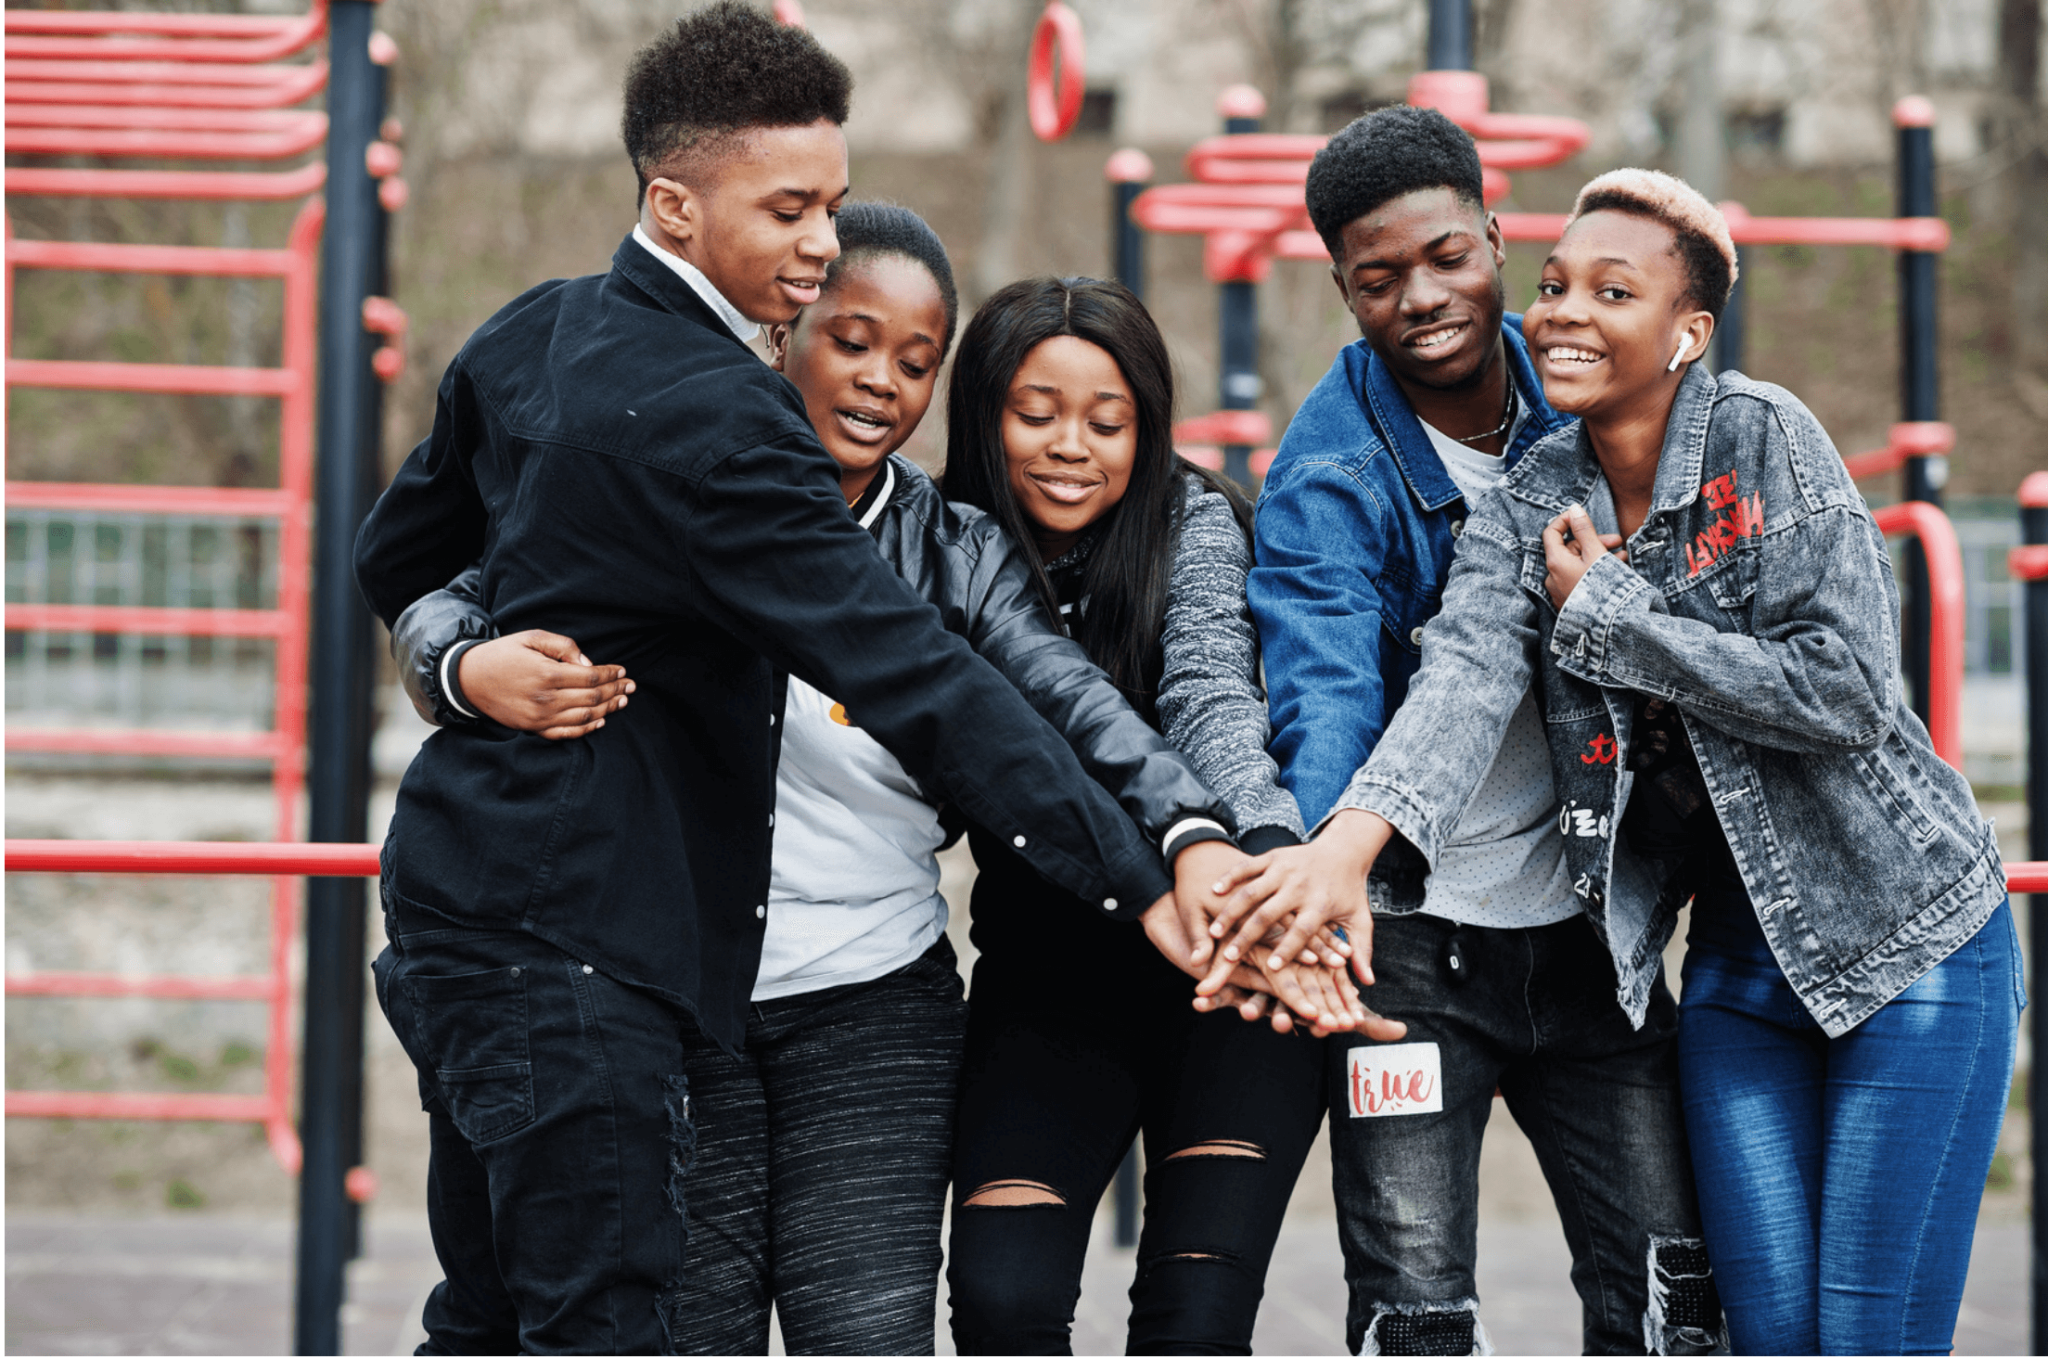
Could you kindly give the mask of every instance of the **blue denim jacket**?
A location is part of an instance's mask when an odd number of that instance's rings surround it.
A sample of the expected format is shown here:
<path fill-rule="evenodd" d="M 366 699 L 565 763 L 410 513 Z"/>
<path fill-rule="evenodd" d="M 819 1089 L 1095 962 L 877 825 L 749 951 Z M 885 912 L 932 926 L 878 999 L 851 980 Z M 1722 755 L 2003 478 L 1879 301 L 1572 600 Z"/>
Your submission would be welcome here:
<path fill-rule="evenodd" d="M 1321 821 L 1377 743 L 1419 664 L 1421 628 L 1436 612 L 1468 509 L 1391 373 L 1362 339 L 1344 348 L 1289 424 L 1258 501 L 1254 565 L 1246 588 L 1263 653 L 1273 732 L 1269 748 L 1308 825 Z M 1548 406 L 1527 355 L 1518 315 L 1507 315 L 1503 329 L 1511 377 L 1530 415 L 1506 455 L 1511 466 L 1541 437 L 1573 423 Z"/>
<path fill-rule="evenodd" d="M 1694 368 L 1682 383 L 1667 427 L 1649 515 L 1628 542 L 1630 561 L 1601 558 L 1557 611 L 1546 596 L 1542 527 L 1569 503 L 1586 503 L 1599 471 L 1582 429 L 1545 438 L 1472 513 L 1407 701 L 1338 804 L 1380 812 L 1432 863 L 1491 762 L 1512 712 L 1532 682 L 1544 709 L 1570 873 L 1616 964 L 1619 1001 L 1639 1024 L 1679 909 L 1694 891 L 1682 868 L 1636 856 L 1618 832 L 1634 776 L 1626 768 L 1637 694 L 1665 698 L 1680 711 L 1720 824 L 1776 959 L 1813 1018 L 1831 1037 L 1846 1033 L 1977 933 L 2007 893 L 1995 840 L 1962 775 L 1941 760 L 1901 693 L 1897 589 L 1882 537 L 1823 428 L 1797 399 L 1777 386 Z"/>

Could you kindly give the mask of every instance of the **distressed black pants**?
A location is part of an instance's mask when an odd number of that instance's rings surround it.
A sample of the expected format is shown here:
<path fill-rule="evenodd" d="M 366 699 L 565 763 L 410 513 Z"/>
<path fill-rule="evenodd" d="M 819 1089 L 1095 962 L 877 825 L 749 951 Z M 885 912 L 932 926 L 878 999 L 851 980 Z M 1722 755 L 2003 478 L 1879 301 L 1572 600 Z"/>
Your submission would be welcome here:
<path fill-rule="evenodd" d="M 1048 969 L 984 954 L 975 967 L 959 1120 L 948 1275 L 953 1335 L 960 1354 L 1068 1354 L 1088 1235 L 1098 1202 L 1137 1134 L 1145 1136 L 1145 1208 L 1127 1341 L 1128 1354 L 1248 1353 L 1267 1268 L 1291 1191 L 1323 1115 L 1323 1042 L 1244 1022 L 1234 1011 L 1200 1016 L 1191 1009 L 1193 982 L 1157 955 L 1137 930 L 1129 928 L 1110 955 L 1079 949 Z M 1040 1201 L 977 1207 L 977 1196 Z"/>
<path fill-rule="evenodd" d="M 1537 928 L 1481 928 L 1420 914 L 1376 918 L 1371 962 L 1378 981 L 1363 997 L 1379 1013 L 1409 1025 L 1405 1039 L 1390 1045 L 1350 1036 L 1329 1040 L 1333 1182 L 1349 1292 L 1347 1347 L 1361 1354 L 1466 1354 L 1486 1352 L 1475 1279 L 1479 1156 L 1497 1090 L 1531 1142 L 1555 1199 L 1573 1260 L 1571 1278 L 1582 1300 L 1585 1353 L 1704 1353 L 1724 1343 L 1720 1305 L 1707 1264 L 1678 1088 L 1676 1005 L 1659 977 L 1642 1028 L 1635 1028 L 1616 1000 L 1616 974 L 1604 943 L 1584 915 Z"/>
<path fill-rule="evenodd" d="M 622 985 L 526 932 L 462 929 L 436 917 L 386 914 L 389 944 L 374 965 L 378 999 L 419 1074 L 421 1101 L 431 1118 L 428 1219 L 444 1276 L 424 1308 L 425 1354 L 666 1353 L 684 1259 L 683 1192 L 694 1140 L 686 1063 L 707 1045 L 685 1014 L 644 991 Z"/>
<path fill-rule="evenodd" d="M 942 937 L 924 956 L 876 980 L 753 1004 L 743 1052 L 736 1056 L 708 1048 L 692 1054 L 688 1068 L 699 1136 L 687 1207 L 690 1237 L 673 1341 L 681 1354 L 767 1354 L 771 1302 L 789 1354 L 932 1354 L 935 1297 L 966 1005 L 953 947 Z"/>

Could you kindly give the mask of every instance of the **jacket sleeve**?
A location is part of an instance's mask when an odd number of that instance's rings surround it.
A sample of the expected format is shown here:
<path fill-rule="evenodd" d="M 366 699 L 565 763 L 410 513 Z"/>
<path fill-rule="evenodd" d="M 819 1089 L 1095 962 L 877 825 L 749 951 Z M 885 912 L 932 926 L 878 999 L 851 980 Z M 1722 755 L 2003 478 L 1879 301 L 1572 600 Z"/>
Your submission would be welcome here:
<path fill-rule="evenodd" d="M 1256 559 L 1247 579 L 1248 602 L 1263 650 L 1272 726 L 1271 753 L 1277 762 L 1281 784 L 1292 794 L 1305 821 L 1318 824 L 1378 743 L 1387 721 L 1381 661 L 1385 630 L 1378 581 L 1384 562 L 1386 509 L 1368 487 L 1341 467 L 1310 463 L 1290 470 L 1284 481 L 1261 497 L 1256 519 Z"/>
<path fill-rule="evenodd" d="M 1259 643 L 1246 598 L 1246 577 L 1251 565 L 1251 547 L 1226 498 L 1192 482 L 1170 581 L 1163 645 L 1164 665 L 1157 706 L 1166 737 L 1189 756 L 1197 772 L 1230 803 L 1241 837 L 1260 830 L 1288 832 L 1280 843 L 1297 843 L 1305 829 L 1294 796 L 1280 784 L 1278 767 L 1266 749 L 1271 730 L 1266 699 L 1258 681 Z"/>
<path fill-rule="evenodd" d="M 1599 560 L 1582 578 L 1560 612 L 1551 642 L 1560 670 L 1597 684 L 1624 687 L 1672 701 L 1684 711 L 1736 738 L 1787 751 L 1821 754 L 1876 747 L 1889 732 L 1899 700 L 1899 645 L 1896 629 L 1896 585 L 1881 533 L 1855 493 L 1830 440 L 1803 406 L 1775 404 L 1768 456 L 1798 458 L 1801 479 L 1822 479 L 1823 505 L 1802 520 L 1772 528 L 1769 503 L 1764 503 L 1747 632 L 1723 631 L 1706 622 L 1673 616 L 1661 592 L 1612 555 Z"/>
<path fill-rule="evenodd" d="M 461 692 L 458 671 L 461 653 L 477 642 L 498 636 L 498 631 L 480 598 L 481 567 L 472 564 L 442 589 L 421 597 L 405 609 L 391 629 L 391 652 L 407 695 L 423 719 L 442 727 L 473 726 L 485 721 Z"/>
<path fill-rule="evenodd" d="M 1173 887 L 1159 851 L 1085 773 L 1064 739 L 1031 709 L 1017 689 L 970 649 L 881 557 L 868 534 L 848 515 L 829 461 L 807 436 L 791 435 L 717 460 L 685 502 L 686 521 L 677 526 L 675 545 L 710 618 L 843 705 L 850 720 L 883 745 L 934 795 L 956 801 L 967 817 L 1010 841 L 1036 870 L 1120 920 L 1133 919 Z"/>
<path fill-rule="evenodd" d="M 1507 728 L 1534 676 L 1538 631 L 1535 601 L 1520 587 L 1521 548 L 1511 521 L 1488 506 L 1504 493 L 1495 490 L 1469 516 L 1446 584 L 1442 610 L 1424 627 L 1421 664 L 1400 707 L 1371 756 L 1355 774 L 1331 812 L 1358 807 L 1384 816 L 1435 867 L 1442 849 L 1498 753 Z"/>
<path fill-rule="evenodd" d="M 1234 822 L 1228 805 L 1209 790 L 1185 757 L 1133 709 L 1106 674 L 1093 664 L 1083 649 L 1055 626 L 1038 595 L 1023 553 L 992 519 L 982 518 L 975 524 L 979 549 L 972 582 L 968 640 L 1066 740 L 1088 775 L 1111 795 L 1169 861 L 1182 848 L 1205 839 L 1227 839 Z"/>
<path fill-rule="evenodd" d="M 473 477 L 472 459 L 481 428 L 474 391 L 458 356 L 447 371 L 438 393 L 435 421 L 429 436 L 412 451 L 366 518 L 356 537 L 354 559 L 357 582 L 370 608 L 389 627 L 411 603 L 440 588 L 483 555 L 487 522 L 486 509 Z"/>

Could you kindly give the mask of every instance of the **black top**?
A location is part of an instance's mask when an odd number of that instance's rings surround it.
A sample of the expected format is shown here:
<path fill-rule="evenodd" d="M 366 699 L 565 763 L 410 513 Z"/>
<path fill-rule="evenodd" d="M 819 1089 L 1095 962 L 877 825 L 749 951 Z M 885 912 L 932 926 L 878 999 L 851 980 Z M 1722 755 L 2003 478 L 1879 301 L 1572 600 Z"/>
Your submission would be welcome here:
<path fill-rule="evenodd" d="M 758 961 L 768 884 L 770 827 L 786 671 L 831 694 L 922 783 L 999 833 L 1096 846 L 1087 861 L 1053 851 L 1040 859 L 1063 886 L 1129 920 L 1171 885 L 1158 853 L 1112 805 L 1098 818 L 1042 794 L 1087 780 L 1067 745 L 878 555 L 839 495 L 838 469 L 815 440 L 796 392 L 725 329 L 686 284 L 629 237 L 606 275 L 543 284 L 516 299 L 474 334 L 443 377 L 433 433 L 414 450 L 363 526 L 356 547 L 357 577 L 373 610 L 387 622 L 479 560 L 482 602 L 503 630 L 542 628 L 575 636 L 586 652 L 626 666 L 637 684 L 629 717 L 577 741 L 553 742 L 488 726 L 431 736 L 403 780 L 385 850 L 384 889 L 406 904 L 479 928 L 525 928 L 595 966 L 687 1007 L 718 1042 L 737 1043 Z"/>
<path fill-rule="evenodd" d="M 1638 696 L 1629 766 L 1637 777 L 1621 822 L 1631 850 L 1648 858 L 1674 861 L 1694 889 L 1688 947 L 1714 947 L 1746 954 L 1761 946 L 1764 957 L 1770 954 L 1678 709 L 1665 700 Z"/>

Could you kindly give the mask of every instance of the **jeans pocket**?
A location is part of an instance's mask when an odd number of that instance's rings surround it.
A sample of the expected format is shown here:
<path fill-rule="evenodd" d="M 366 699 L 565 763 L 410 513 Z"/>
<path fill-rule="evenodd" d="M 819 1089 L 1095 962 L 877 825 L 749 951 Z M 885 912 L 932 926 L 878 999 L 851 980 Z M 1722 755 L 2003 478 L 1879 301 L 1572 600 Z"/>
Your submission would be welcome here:
<path fill-rule="evenodd" d="M 472 1145 L 491 1141 L 527 1126 L 534 1118 L 534 1091 L 529 1049 L 525 968 L 516 966 L 480 972 L 443 976 L 412 976 L 404 979 L 422 1050 L 414 1059 L 423 1067 L 431 1065 L 440 1098 L 458 1129 Z"/>

